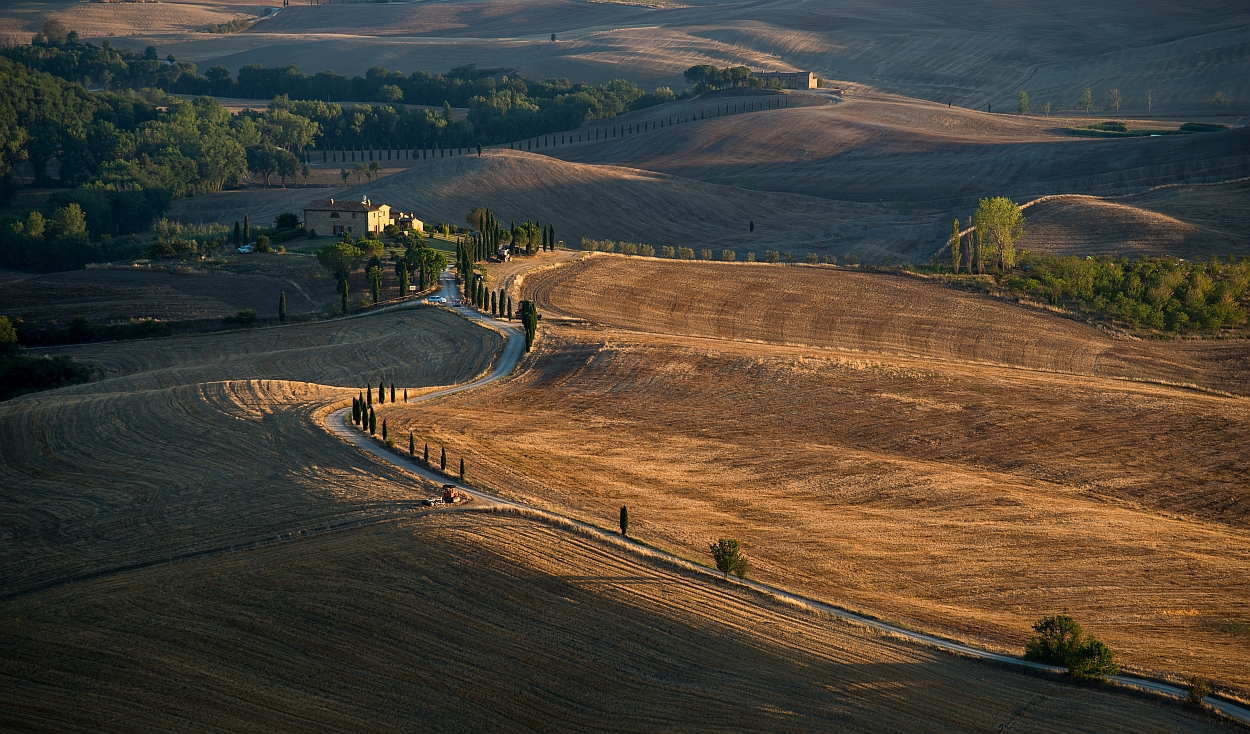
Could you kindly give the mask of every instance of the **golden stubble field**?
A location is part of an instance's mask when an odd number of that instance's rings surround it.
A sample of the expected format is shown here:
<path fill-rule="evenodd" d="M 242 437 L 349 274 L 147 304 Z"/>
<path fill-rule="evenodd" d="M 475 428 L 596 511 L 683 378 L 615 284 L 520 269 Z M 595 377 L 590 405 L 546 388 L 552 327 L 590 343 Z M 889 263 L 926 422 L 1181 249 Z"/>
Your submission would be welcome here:
<path fill-rule="evenodd" d="M 68 349 L 102 370 L 98 382 L 7 401 L 0 409 L 0 522 L 4 551 L 0 568 L 0 729 L 67 731 L 270 730 L 523 730 L 559 728 L 632 731 L 666 728 L 735 731 L 807 731 L 826 728 L 884 731 L 1049 731 L 1218 731 L 1221 725 L 1173 703 L 1029 676 L 904 643 L 619 549 L 565 527 L 514 514 L 454 511 L 427 515 L 413 503 L 435 488 L 328 435 L 318 423 L 368 378 L 415 387 L 464 381 L 486 370 L 500 347 L 498 336 L 439 309 L 419 309 L 322 324 Z M 300 530 L 370 523 L 301 537 Z"/>
<path fill-rule="evenodd" d="M 1153 732 L 1226 730 L 1222 724 L 1163 701 L 1025 675 L 903 643 L 729 586 L 615 552 L 602 543 L 522 517 L 452 511 L 86 583 L 0 606 L 6 640 L 0 672 L 0 727 L 19 730 L 163 731 L 193 727 L 224 731 L 484 731 L 583 730 L 607 731 L 1002 731 Z"/>
<path fill-rule="evenodd" d="M 1250 537 L 1246 533 L 1246 400 L 1141 380 L 1181 379 L 1244 394 L 1244 343 L 1212 345 L 1221 357 L 1208 364 L 1194 356 L 1208 344 L 1157 345 L 1118 341 L 1085 325 L 915 281 L 828 269 L 690 264 L 598 257 L 526 278 L 523 288 L 550 313 L 582 316 L 601 327 L 544 328 L 538 351 L 518 378 L 414 410 L 396 408 L 394 423 L 469 456 L 470 481 L 610 527 L 623 503 L 639 538 L 702 559 L 709 541 L 726 535 L 743 541 L 759 578 L 857 609 L 1017 653 L 1037 617 L 1070 612 L 1109 644 L 1128 668 L 1174 678 L 1203 673 L 1243 695 L 1250 684 L 1244 600 L 1250 593 Z"/>

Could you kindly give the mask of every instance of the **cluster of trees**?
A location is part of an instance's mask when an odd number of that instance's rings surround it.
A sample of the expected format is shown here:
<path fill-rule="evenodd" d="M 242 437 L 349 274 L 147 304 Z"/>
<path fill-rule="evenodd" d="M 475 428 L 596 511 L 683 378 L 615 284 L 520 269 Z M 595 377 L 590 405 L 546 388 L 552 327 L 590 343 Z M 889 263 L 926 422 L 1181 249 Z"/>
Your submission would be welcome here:
<path fill-rule="evenodd" d="M 338 281 L 337 289 L 341 296 L 341 314 L 350 311 L 350 275 L 363 265 L 373 304 L 380 302 L 385 284 L 385 269 L 383 264 L 384 246 L 380 240 L 372 239 L 352 240 L 350 235 L 345 235 L 344 239 L 321 248 L 317 253 L 318 262 Z M 407 295 L 409 285 L 415 282 L 421 292 L 436 281 L 438 276 L 447 266 L 447 257 L 442 251 L 428 247 L 420 233 L 414 232 L 405 239 L 405 253 L 392 261 L 401 298 Z"/>
<path fill-rule="evenodd" d="M 370 68 L 365 75 L 349 78 L 328 70 L 308 76 L 294 66 L 267 68 L 259 64 L 243 66 L 234 78 L 225 66 L 212 66 L 200 77 L 194 64 L 159 58 L 155 47 L 148 46 L 143 53 L 80 42 L 77 35 L 51 20 L 31 45 L 3 50 L 5 57 L 69 81 L 112 89 L 159 89 L 171 93 L 275 99 L 362 102 L 346 112 L 338 105 L 324 105 L 324 116 L 305 111 L 304 116 L 322 123 L 325 134 L 320 147 L 375 146 L 408 149 L 469 146 L 515 140 L 578 127 L 586 120 L 604 118 L 679 98 L 666 86 L 647 94 L 632 82 L 617 79 L 598 86 L 561 79 L 531 81 L 508 69 L 478 69 L 473 63 L 439 75 L 417 70 L 410 75 L 380 67 Z M 452 121 L 450 106 L 469 107 L 469 120 Z M 444 110 L 404 110 L 403 104 L 440 107 Z"/>
<path fill-rule="evenodd" d="M 693 85 L 693 91 L 697 94 L 709 90 L 740 87 L 751 89 L 781 88 L 781 83 L 777 80 L 767 80 L 754 76 L 748 66 L 743 66 L 719 68 L 715 66 L 703 64 L 690 67 L 684 73 L 685 81 Z"/>
<path fill-rule="evenodd" d="M 28 357 L 19 354 L 17 332 L 14 324 L 6 317 L 0 315 L 0 400 L 6 400 L 26 393 L 53 388 L 84 381 L 90 377 L 95 369 L 80 364 L 67 356 L 49 357 Z"/>
<path fill-rule="evenodd" d="M 472 228 L 472 233 L 464 247 L 470 264 L 482 261 L 494 255 L 504 243 L 510 244 L 511 253 L 532 255 L 540 251 L 554 251 L 558 242 L 554 225 L 549 223 L 544 226 L 538 222 L 525 221 L 519 225 L 512 221 L 511 228 L 503 228 L 490 210 L 483 206 L 476 206 L 470 210 L 466 220 Z"/>
<path fill-rule="evenodd" d="M 1178 332 L 1202 331 L 1215 332 L 1226 327 L 1241 327 L 1247 324 L 1246 299 L 1250 284 L 1250 259 L 1237 260 L 1231 256 L 1224 262 L 1214 258 L 1207 262 L 1188 262 L 1173 258 L 1145 258 L 1134 261 L 1121 257 L 1078 258 L 1028 254 L 1021 256 L 1021 269 L 1002 280 L 1003 285 L 1017 292 L 1042 297 L 1055 305 L 1065 305 L 1087 313 L 1108 317 L 1131 325 Z"/>
<path fill-rule="evenodd" d="M 1004 197 L 982 198 L 974 215 L 967 220 L 965 228 L 961 230 L 958 218 L 953 221 L 948 247 L 953 271 L 958 274 L 964 267 L 970 274 L 975 268 L 978 273 L 985 273 L 987 257 L 990 261 L 990 267 L 1003 274 L 1015 265 L 1016 257 L 1015 242 L 1024 235 L 1025 220 L 1022 209 L 1008 198 Z"/>
<path fill-rule="evenodd" d="M 1068 668 L 1069 673 L 1077 677 L 1091 679 L 1103 679 L 1119 672 L 1112 652 L 1092 635 L 1084 634 L 1080 624 L 1068 615 L 1056 615 L 1043 618 L 1032 627 L 1036 633 L 1026 644 L 1025 659 Z"/>

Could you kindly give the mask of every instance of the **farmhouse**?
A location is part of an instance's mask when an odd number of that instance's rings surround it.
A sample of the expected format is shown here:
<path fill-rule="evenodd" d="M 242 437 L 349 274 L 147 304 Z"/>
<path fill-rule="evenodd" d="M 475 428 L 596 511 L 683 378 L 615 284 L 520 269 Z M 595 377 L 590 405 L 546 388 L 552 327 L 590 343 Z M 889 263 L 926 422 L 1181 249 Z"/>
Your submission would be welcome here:
<path fill-rule="evenodd" d="M 779 80 L 783 87 L 792 89 L 805 90 L 818 88 L 818 81 L 816 75 L 812 72 L 752 72 L 752 76 L 765 80 Z"/>
<path fill-rule="evenodd" d="M 394 224 L 402 230 L 421 229 L 424 225 L 411 213 L 392 211 L 390 206 L 385 204 L 373 204 L 367 197 L 358 200 L 317 200 L 310 202 L 304 209 L 304 225 L 307 230 L 334 236 L 346 234 L 359 235 L 366 233 L 380 233 L 389 225 Z"/>

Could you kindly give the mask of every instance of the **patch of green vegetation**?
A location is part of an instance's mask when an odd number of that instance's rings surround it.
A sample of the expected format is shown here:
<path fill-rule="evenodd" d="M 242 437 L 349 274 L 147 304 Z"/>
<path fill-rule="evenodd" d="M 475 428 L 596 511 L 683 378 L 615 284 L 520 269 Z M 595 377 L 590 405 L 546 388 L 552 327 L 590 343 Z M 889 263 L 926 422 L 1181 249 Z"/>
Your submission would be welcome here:
<path fill-rule="evenodd" d="M 28 357 L 19 355 L 16 329 L 7 317 L 0 317 L 0 400 L 5 400 L 25 394 L 85 381 L 94 372 L 94 368 L 82 365 L 69 357 Z"/>
<path fill-rule="evenodd" d="M 1247 295 L 1250 288 L 1250 259 L 1235 260 L 1231 255 L 1226 263 L 1214 258 L 1205 264 L 1172 258 L 1147 258 L 1135 261 L 1124 258 L 1060 257 L 1022 252 L 1017 268 L 1000 277 L 999 284 L 1016 293 L 1043 298 L 1052 304 L 1114 320 L 1134 327 L 1155 329 L 1178 333 L 1202 332 L 1213 333 L 1226 329 L 1244 328 L 1247 322 Z"/>
<path fill-rule="evenodd" d="M 1230 622 L 1219 625 L 1220 631 L 1232 636 L 1250 636 L 1250 623 L 1238 622 Z"/>
<path fill-rule="evenodd" d="M 1126 123 L 1119 121 L 1106 121 L 1083 126 L 1065 128 L 1064 132 L 1071 135 L 1076 135 L 1098 137 L 1135 137 L 1215 132 L 1227 129 L 1227 125 L 1212 123 L 1185 123 L 1175 130 L 1157 129 L 1133 129 L 1128 127 Z"/>
<path fill-rule="evenodd" d="M 244 31 L 253 25 L 255 21 L 244 19 L 235 19 L 226 23 L 218 24 L 211 24 L 206 28 L 205 32 L 213 34 L 229 34 Z"/>

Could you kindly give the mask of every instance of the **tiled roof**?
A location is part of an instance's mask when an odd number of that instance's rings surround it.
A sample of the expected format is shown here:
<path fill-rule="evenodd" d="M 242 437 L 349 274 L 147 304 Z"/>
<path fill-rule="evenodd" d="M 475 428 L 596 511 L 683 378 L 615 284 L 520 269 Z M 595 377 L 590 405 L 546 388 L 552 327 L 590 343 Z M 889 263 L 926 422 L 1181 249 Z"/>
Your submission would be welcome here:
<path fill-rule="evenodd" d="M 360 212 L 379 211 L 381 207 L 374 205 L 365 203 L 361 201 L 327 199 L 329 200 L 314 200 L 305 205 L 304 211 L 327 211 Z"/>

